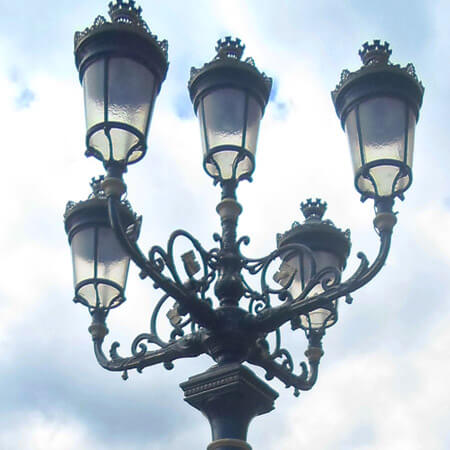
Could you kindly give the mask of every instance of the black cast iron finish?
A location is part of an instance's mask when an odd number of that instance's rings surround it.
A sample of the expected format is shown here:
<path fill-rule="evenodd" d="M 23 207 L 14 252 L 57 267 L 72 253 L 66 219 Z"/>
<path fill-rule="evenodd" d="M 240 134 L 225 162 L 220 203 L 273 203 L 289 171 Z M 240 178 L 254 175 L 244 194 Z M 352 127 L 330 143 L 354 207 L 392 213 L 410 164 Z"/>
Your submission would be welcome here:
<path fill-rule="evenodd" d="M 222 182 L 222 199 L 217 208 L 221 220 L 222 232 L 213 236 L 219 246 L 208 251 L 190 234 L 182 230 L 176 231 L 170 236 L 166 250 L 159 246 L 152 247 L 146 256 L 127 232 L 121 213 L 122 195 L 127 190 L 121 175 L 125 168 L 115 167 L 103 181 L 102 187 L 108 205 L 109 221 L 123 247 L 141 270 L 141 278 L 152 278 L 155 288 L 164 291 L 151 316 L 149 332 L 140 333 L 132 343 L 130 356 L 124 358 L 118 354 L 119 343 L 113 343 L 107 356 L 103 350 L 103 342 L 107 333 L 106 320 L 109 311 L 91 308 L 92 323 L 89 329 L 93 339 L 95 356 L 100 365 L 107 370 L 123 372 L 122 378 L 127 379 L 129 370 L 135 369 L 140 373 L 144 368 L 161 363 L 168 369 L 173 369 L 175 360 L 207 354 L 216 362 L 216 366 L 182 384 L 186 401 L 204 414 L 210 422 L 213 439 L 209 450 L 251 449 L 246 442 L 247 429 L 252 419 L 271 410 L 277 394 L 242 364 L 246 362 L 263 368 L 267 381 L 277 377 L 286 387 L 292 387 L 295 395 L 311 389 L 317 381 L 320 360 L 323 354 L 322 339 L 325 333 L 324 328 L 306 330 L 308 345 L 305 354 L 307 361 L 300 364 L 300 372 L 296 373 L 294 361 L 288 350 L 282 346 L 280 327 L 287 322 L 295 322 L 300 316 L 320 308 L 332 308 L 333 302 L 342 297 L 351 302 L 351 293 L 367 283 L 379 272 L 388 255 L 392 230 L 396 220 L 392 211 L 393 198 L 381 198 L 376 201 L 375 228 L 380 237 L 380 247 L 378 255 L 371 266 L 363 253 L 357 254 L 361 261 L 354 274 L 344 281 L 334 275 L 326 284 L 322 282 L 324 270 L 314 273 L 309 283 L 297 298 L 293 298 L 286 285 L 274 287 L 268 279 L 269 267 L 278 262 L 284 252 L 305 252 L 311 257 L 311 250 L 304 244 L 289 243 L 262 258 L 247 258 L 241 251 L 241 246 L 249 243 L 249 237 L 237 237 L 237 223 L 241 208 L 236 199 L 236 182 Z M 162 339 L 158 332 L 158 319 L 162 310 L 170 302 L 174 306 L 166 313 L 172 327 L 169 340 Z M 191 243 L 192 251 L 182 255 L 184 276 L 175 263 L 174 246 L 179 239 L 184 239 Z M 259 278 L 260 287 L 257 291 L 247 283 L 245 274 Z M 313 287 L 320 283 L 324 291 L 317 295 L 309 294 Z M 219 303 L 216 307 L 207 294 L 213 291 Z M 248 304 L 246 310 L 241 306 L 244 301 Z M 272 304 L 276 299 L 280 304 Z"/>
<path fill-rule="evenodd" d="M 345 70 L 341 73 L 341 80 L 332 93 L 332 98 L 337 114 L 341 121 L 342 128 L 345 129 L 345 122 L 349 112 L 358 104 L 369 98 L 388 97 L 401 98 L 413 109 L 417 121 L 422 103 L 424 91 L 424 87 L 417 77 L 414 66 L 410 63 L 403 67 L 390 63 L 389 58 L 392 52 L 387 42 L 383 43 L 376 39 L 373 43 L 365 43 L 359 53 L 363 63 L 362 67 L 356 72 Z"/>
<path fill-rule="evenodd" d="M 350 303 L 350 294 L 370 281 L 383 266 L 388 254 L 392 229 L 395 223 L 391 200 L 381 200 L 377 203 L 378 211 L 375 222 L 380 239 L 380 252 L 371 266 L 364 254 L 359 253 L 360 265 L 353 275 L 346 280 L 325 285 L 322 294 L 308 296 L 311 287 L 294 299 L 286 289 L 272 287 L 266 278 L 269 266 L 281 255 L 278 249 L 264 258 L 248 259 L 241 253 L 240 246 L 249 242 L 247 237 L 236 238 L 237 214 L 222 215 L 222 234 L 214 236 L 220 246 L 207 252 L 194 237 L 185 231 L 177 230 L 171 236 L 166 250 L 158 246 L 153 246 L 147 258 L 135 242 L 131 241 L 122 225 L 118 210 L 120 198 L 106 189 L 111 225 L 125 249 L 142 271 L 141 278 L 149 277 L 154 281 L 155 287 L 165 292 L 155 308 L 151 321 L 150 333 L 141 333 L 132 344 L 132 356 L 124 358 L 117 355 L 118 344 L 114 343 L 110 351 L 111 359 L 106 358 L 102 351 L 103 333 L 93 335 L 96 354 L 102 367 L 115 371 L 139 370 L 163 361 L 167 368 L 173 367 L 172 361 L 205 353 L 209 355 L 219 364 L 250 362 L 265 369 L 269 378 L 276 377 L 296 391 L 310 389 L 317 378 L 318 365 L 322 351 L 307 351 L 309 370 L 305 363 L 301 364 L 302 372 L 298 375 L 294 375 L 294 365 L 289 352 L 281 347 L 279 327 L 285 323 L 320 307 L 327 307 L 334 300 L 345 296 Z M 183 280 L 176 267 L 173 253 L 174 241 L 182 238 L 187 239 L 201 260 L 202 267 L 195 261 L 194 270 L 186 270 L 188 280 Z M 169 342 L 162 340 L 157 331 L 157 319 L 162 306 L 169 301 L 174 302 L 170 319 L 173 329 Z M 311 348 L 321 348 L 320 340 L 324 332 L 319 331 L 306 333 Z M 244 277 L 244 272 L 260 278 L 261 289 L 256 291 L 248 285 Z M 206 293 L 213 287 L 220 303 L 216 309 Z M 282 251 L 306 251 L 303 245 L 287 244 Z M 276 350 L 270 350 L 267 338 L 270 333 L 276 333 Z M 236 205 L 234 190 L 230 189 L 222 199 Z M 240 305 L 244 298 L 248 303 L 248 310 L 243 309 Z M 148 343 L 158 346 L 157 350 L 147 350 Z M 282 303 L 277 306 L 271 304 L 274 297 Z M 319 282 L 312 277 L 311 286 Z M 97 319 L 96 330 L 101 325 Z M 186 327 L 190 327 L 190 333 L 185 332 Z M 202 276 L 195 276 L 200 271 Z"/>
<path fill-rule="evenodd" d="M 246 367 L 237 363 L 231 363 L 216 366 L 199 375 L 191 377 L 181 385 L 185 395 L 185 401 L 203 413 L 209 420 L 212 432 L 212 438 L 215 444 L 214 449 L 221 450 L 230 450 L 238 448 L 250 448 L 246 443 L 248 426 L 253 418 L 259 415 L 267 413 L 274 409 L 274 401 L 279 395 Z"/>

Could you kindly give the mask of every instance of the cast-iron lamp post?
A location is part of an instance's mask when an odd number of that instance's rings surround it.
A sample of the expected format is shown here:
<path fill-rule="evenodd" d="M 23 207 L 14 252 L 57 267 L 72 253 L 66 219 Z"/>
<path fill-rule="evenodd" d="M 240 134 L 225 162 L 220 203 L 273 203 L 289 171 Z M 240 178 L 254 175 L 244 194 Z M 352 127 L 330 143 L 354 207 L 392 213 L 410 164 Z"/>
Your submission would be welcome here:
<path fill-rule="evenodd" d="M 179 230 L 171 234 L 166 249 L 154 245 L 146 257 L 137 244 L 141 220 L 123 197 L 126 187 L 122 177 L 128 165 L 144 158 L 148 131 L 155 101 L 167 71 L 167 42 L 158 40 L 150 31 L 134 1 L 118 0 L 110 5 L 110 22 L 99 16 L 91 27 L 75 35 L 75 57 L 84 91 L 87 128 L 86 141 L 87 153 L 103 162 L 107 174 L 92 182 L 93 192 L 86 201 L 68 204 L 65 216 L 65 226 L 72 250 L 76 301 L 87 306 L 92 316 L 91 332 L 97 361 L 107 370 L 123 372 L 123 378 L 132 368 L 140 372 L 146 367 L 159 363 L 171 370 L 175 359 L 208 354 L 217 365 L 181 384 L 187 402 L 204 413 L 210 421 L 213 441 L 209 450 L 249 449 L 246 439 L 248 425 L 254 417 L 270 411 L 278 394 L 242 363 L 246 362 L 264 369 L 268 380 L 276 377 L 298 396 L 300 390 L 310 390 L 316 382 L 325 329 L 336 323 L 339 297 L 351 303 L 351 293 L 368 283 L 385 263 L 396 218 L 392 210 L 395 197 L 401 198 L 413 179 L 411 174 L 414 132 L 424 91 L 410 63 L 405 68 L 389 63 L 389 44 L 375 41 L 359 50 L 364 64 L 357 72 L 342 71 L 340 83 L 332 93 L 336 111 L 348 136 L 355 175 L 355 185 L 363 200 L 373 198 L 375 206 L 374 227 L 380 238 L 380 250 L 371 265 L 363 253 L 357 253 L 361 261 L 355 273 L 343 280 L 341 276 L 350 250 L 349 231 L 341 231 L 329 220 L 322 220 L 327 203 L 309 199 L 300 206 L 306 219 L 277 238 L 277 248 L 264 258 L 247 258 L 240 249 L 250 241 L 248 237 L 237 238 L 236 227 L 242 208 L 235 198 L 239 181 L 250 179 L 254 169 L 258 128 L 271 92 L 271 79 L 257 69 L 252 58 L 242 59 L 244 47 L 238 39 L 227 38 L 218 42 L 214 59 L 199 69 L 192 69 L 189 85 L 190 96 L 200 123 L 204 157 L 204 169 L 222 189 L 222 198 L 217 207 L 223 233 L 213 235 L 219 246 L 207 251 L 187 232 Z M 139 334 L 132 343 L 131 357 L 118 356 L 118 343 L 113 343 L 108 358 L 102 349 L 108 312 L 125 301 L 125 287 L 130 259 L 141 269 L 141 277 L 153 280 L 155 288 L 164 291 L 152 314 L 149 331 Z M 304 329 L 308 344 L 300 374 L 296 374 L 292 357 L 281 345 L 280 327 L 288 321 L 294 329 Z M 157 332 L 158 315 L 165 308 L 172 331 L 165 341 Z M 175 257 L 173 245 L 181 239 L 188 241 L 193 249 L 181 255 L 181 265 Z"/>

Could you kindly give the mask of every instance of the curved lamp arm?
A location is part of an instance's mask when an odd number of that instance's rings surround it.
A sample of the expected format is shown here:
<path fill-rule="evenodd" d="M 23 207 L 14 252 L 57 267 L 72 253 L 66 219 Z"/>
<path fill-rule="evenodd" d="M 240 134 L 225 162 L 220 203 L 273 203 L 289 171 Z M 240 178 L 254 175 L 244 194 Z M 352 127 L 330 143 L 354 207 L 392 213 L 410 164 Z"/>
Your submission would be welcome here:
<path fill-rule="evenodd" d="M 203 301 L 192 291 L 185 288 L 181 285 L 174 283 L 173 281 L 161 274 L 160 270 L 146 258 L 136 243 L 129 238 L 121 223 L 116 204 L 120 201 L 111 194 L 108 198 L 108 211 L 111 226 L 121 244 L 130 257 L 143 272 L 144 274 L 149 276 L 155 283 L 184 307 L 198 323 L 209 328 L 214 326 L 217 321 L 216 316 L 211 306 L 207 303 Z"/>
<path fill-rule="evenodd" d="M 293 387 L 295 396 L 299 396 L 299 391 L 306 391 L 312 389 L 317 380 L 319 368 L 320 360 L 324 353 L 322 347 L 321 339 L 324 333 L 323 331 L 320 332 L 312 332 L 309 337 L 309 346 L 305 353 L 308 359 L 309 370 L 306 362 L 301 362 L 300 366 L 302 370 L 299 375 L 294 374 L 292 368 L 289 364 L 277 363 L 264 347 L 259 346 L 258 350 L 252 354 L 248 361 L 253 364 L 257 365 L 266 371 L 266 379 L 270 380 L 275 377 L 285 384 L 286 388 Z"/>
<path fill-rule="evenodd" d="M 356 290 L 365 285 L 376 276 L 385 263 L 389 253 L 393 228 L 396 222 L 396 216 L 391 212 L 383 212 L 377 214 L 374 221 L 375 227 L 380 237 L 380 245 L 377 257 L 370 266 L 367 258 L 362 252 L 358 253 L 361 262 L 355 273 L 346 280 L 339 284 L 330 286 L 322 293 L 308 298 L 303 298 L 301 294 L 297 299 L 291 302 L 287 302 L 281 306 L 275 307 L 261 311 L 251 325 L 254 330 L 258 332 L 272 332 L 286 322 L 300 315 L 305 314 L 328 304 L 332 301 L 341 297 L 347 296 Z"/>
<path fill-rule="evenodd" d="M 300 390 L 305 391 L 312 389 L 318 377 L 318 373 L 319 361 L 309 362 L 310 369 L 308 370 L 306 363 L 302 362 L 300 365 L 302 369 L 302 373 L 300 375 L 296 375 L 289 370 L 288 368 L 273 360 L 251 360 L 250 362 L 263 368 L 266 372 L 266 379 L 270 380 L 275 377 L 285 384 L 286 388 L 293 387 L 295 396 L 298 396 Z"/>
<path fill-rule="evenodd" d="M 145 345 L 141 351 L 130 357 L 120 357 L 117 353 L 117 348 L 119 345 L 117 342 L 112 345 L 110 352 L 111 358 L 109 359 L 104 353 L 102 347 L 104 338 L 108 331 L 102 318 L 94 317 L 92 325 L 88 327 L 93 339 L 94 349 L 95 355 L 98 362 L 102 367 L 110 371 L 124 371 L 126 376 L 126 370 L 136 369 L 140 372 L 146 367 L 160 363 L 164 363 L 165 367 L 170 370 L 173 366 L 172 361 L 177 359 L 195 357 L 206 352 L 203 343 L 206 334 L 201 330 L 195 333 L 190 334 L 171 342 L 164 347 L 156 350 L 147 351 Z"/>

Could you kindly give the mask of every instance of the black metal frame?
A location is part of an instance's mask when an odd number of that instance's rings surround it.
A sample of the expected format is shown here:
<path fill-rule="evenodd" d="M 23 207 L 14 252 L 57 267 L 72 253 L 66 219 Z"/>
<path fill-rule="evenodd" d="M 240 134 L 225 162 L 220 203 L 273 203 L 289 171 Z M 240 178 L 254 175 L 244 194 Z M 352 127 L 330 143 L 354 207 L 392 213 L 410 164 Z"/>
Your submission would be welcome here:
<path fill-rule="evenodd" d="M 145 66 L 154 76 L 153 90 L 149 103 L 150 107 L 148 119 L 145 129 L 147 133 L 155 100 L 166 77 L 168 66 L 167 53 L 168 45 L 166 40 L 159 41 L 157 36 L 152 34 L 148 26 L 141 16 L 141 8 L 135 8 L 134 1 L 126 2 L 119 0 L 109 4 L 110 23 L 102 16 L 98 16 L 93 25 L 82 32 L 75 32 L 75 61 L 79 74 L 80 82 L 82 82 L 86 69 L 93 63 L 99 60 L 105 60 L 104 87 L 106 91 L 108 84 L 108 73 L 107 69 L 110 59 L 116 57 L 125 57 L 133 60 Z M 108 106 L 105 100 L 104 122 L 96 124 L 87 131 L 86 140 L 86 156 L 93 156 L 102 161 L 107 169 L 112 165 L 122 164 L 124 171 L 128 163 L 129 156 L 138 148 L 142 153 L 138 158 L 130 163 L 135 163 L 144 157 L 147 149 L 146 136 L 135 128 L 127 124 L 108 120 L 107 111 Z M 109 131 L 115 128 L 126 130 L 137 137 L 138 141 L 128 152 L 124 161 L 106 160 L 101 153 L 91 146 L 90 139 L 95 132 L 103 129 L 110 144 L 110 157 L 112 158 L 111 141 Z"/>
<path fill-rule="evenodd" d="M 239 39 L 233 39 L 227 37 L 217 42 L 216 50 L 217 54 L 213 60 L 199 69 L 191 67 L 191 75 L 188 85 L 191 100 L 196 114 L 201 114 L 205 121 L 204 100 L 207 95 L 217 90 L 230 88 L 238 90 L 245 93 L 245 102 L 243 122 L 244 126 L 241 146 L 218 146 L 210 148 L 207 135 L 207 124 L 203 124 L 204 128 L 203 132 L 206 142 L 206 153 L 203 163 L 204 170 L 214 179 L 214 184 L 226 182 L 214 158 L 215 154 L 224 150 L 235 151 L 236 155 L 233 166 L 232 180 L 238 182 L 244 179 L 250 180 L 255 167 L 255 156 L 245 148 L 247 136 L 248 112 L 248 105 L 250 96 L 256 100 L 261 108 L 261 118 L 263 117 L 265 108 L 268 102 L 273 80 L 257 69 L 252 58 L 247 58 L 243 61 L 241 60 L 245 47 Z M 236 178 L 237 165 L 247 157 L 251 165 L 250 171 Z M 208 169 L 207 164 L 211 164 L 217 169 L 217 174 L 211 173 Z"/>
<path fill-rule="evenodd" d="M 97 277 L 98 251 L 98 236 L 100 228 L 110 228 L 110 222 L 108 216 L 108 207 L 106 197 L 102 188 L 103 176 L 96 179 L 92 179 L 91 184 L 93 191 L 87 200 L 76 203 L 70 201 L 67 205 L 64 217 L 65 227 L 70 246 L 74 236 L 79 232 L 86 229 L 93 229 L 94 233 L 94 246 L 93 277 L 79 281 L 75 286 L 75 295 L 73 301 L 88 307 L 91 314 L 99 310 L 106 317 L 109 310 L 117 307 L 125 301 L 125 285 L 121 286 L 112 280 Z M 126 228 L 128 239 L 136 240 L 139 234 L 140 228 L 140 220 L 131 208 L 130 204 L 126 201 L 120 201 L 117 212 L 120 216 L 122 222 Z M 107 285 L 112 287 L 117 290 L 118 294 L 106 307 L 100 304 L 100 300 L 98 290 L 98 285 Z M 87 285 L 92 285 L 96 294 L 96 306 L 91 305 L 87 299 L 79 291 Z"/>
<path fill-rule="evenodd" d="M 387 165 L 399 167 L 399 172 L 393 183 L 392 190 L 392 198 L 398 197 L 403 200 L 404 193 L 412 183 L 412 172 L 406 161 L 407 156 L 409 113 L 409 108 L 413 111 L 417 122 L 419 118 L 419 113 L 422 103 L 424 91 L 424 87 L 417 77 L 414 66 L 410 63 L 403 67 L 390 63 L 389 58 L 392 52 L 389 47 L 389 42 L 382 43 L 378 40 L 374 40 L 372 44 L 365 43 L 359 53 L 363 62 L 363 66 L 355 72 L 351 72 L 346 69 L 342 71 L 340 82 L 331 94 L 335 108 L 343 129 L 349 114 L 355 107 L 359 139 L 361 139 L 358 108 L 361 103 L 371 98 L 388 97 L 401 100 L 405 103 L 406 115 L 404 161 L 385 159 L 367 163 L 362 152 L 362 143 L 359 141 L 362 167 L 355 175 L 355 187 L 362 195 L 361 200 L 378 197 L 377 187 L 369 172 L 375 166 Z M 370 181 L 375 192 L 363 192 L 357 184 L 361 176 Z M 405 176 L 409 177 L 406 186 L 396 191 L 396 185 L 399 179 Z"/>

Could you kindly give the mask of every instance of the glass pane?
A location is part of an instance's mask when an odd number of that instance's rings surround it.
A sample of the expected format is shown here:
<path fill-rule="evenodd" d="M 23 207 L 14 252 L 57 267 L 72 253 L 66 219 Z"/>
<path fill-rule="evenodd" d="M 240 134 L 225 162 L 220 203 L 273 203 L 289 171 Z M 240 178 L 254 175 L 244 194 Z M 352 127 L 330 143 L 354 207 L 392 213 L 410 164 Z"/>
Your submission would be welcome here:
<path fill-rule="evenodd" d="M 133 134 L 125 130 L 116 128 L 110 130 L 110 134 L 112 143 L 113 153 L 113 159 L 117 161 L 124 160 L 128 160 L 127 156 L 127 152 L 134 146 L 139 142 L 138 138 Z M 138 152 L 138 155 L 133 153 L 131 156 L 131 161 L 137 158 L 143 152 Z"/>
<path fill-rule="evenodd" d="M 233 163 L 237 155 L 237 151 L 222 151 L 214 154 L 213 158 L 216 162 L 220 168 L 221 175 L 223 179 L 230 179 L 232 176 Z M 215 172 L 217 172 L 215 165 L 209 164 L 214 168 Z"/>
<path fill-rule="evenodd" d="M 327 251 L 319 250 L 313 251 L 316 262 L 316 273 L 326 268 L 333 267 L 340 269 L 339 264 L 338 258 L 334 254 Z"/>
<path fill-rule="evenodd" d="M 320 328 L 329 315 L 330 314 L 328 310 L 321 308 L 319 308 L 306 315 L 301 316 L 301 323 L 304 328 L 309 328 L 311 325 L 311 328 Z M 319 294 L 323 292 L 322 288 L 319 284 L 314 287 L 309 294 L 308 297 L 312 297 Z"/>
<path fill-rule="evenodd" d="M 105 130 L 101 129 L 92 134 L 89 140 L 89 146 L 102 154 L 104 160 L 109 160 L 113 159 L 119 161 L 126 159 L 129 163 L 139 159 L 142 155 L 144 149 L 142 145 L 135 147 L 135 146 L 139 141 L 135 135 L 119 128 L 114 128 L 110 130 L 111 144 L 104 131 Z M 133 149 L 132 153 L 127 155 L 124 151 L 126 148 L 128 152 Z M 113 157 L 110 156 L 111 145 L 113 150 Z"/>
<path fill-rule="evenodd" d="M 154 76 L 146 67 L 130 59 L 121 57 L 109 59 L 108 72 L 108 120 L 120 122 L 129 124 L 136 128 L 144 134 L 146 133 L 146 127 L 153 95 L 154 83 Z"/>
<path fill-rule="evenodd" d="M 365 163 L 381 159 L 395 159 L 401 161 L 404 159 L 406 111 L 404 102 L 397 99 L 386 97 L 369 99 L 359 105 L 359 115 Z"/>
<path fill-rule="evenodd" d="M 109 307 L 114 300 L 116 300 L 119 295 L 120 297 L 120 291 L 116 288 L 112 286 L 105 284 L 100 283 L 97 288 L 99 300 L 100 305 L 104 307 Z"/>
<path fill-rule="evenodd" d="M 360 169 L 362 164 L 361 159 L 361 154 L 358 133 L 357 129 L 356 114 L 356 109 L 353 109 L 349 114 L 346 120 L 345 127 L 351 153 L 353 167 L 355 174 Z"/>
<path fill-rule="evenodd" d="M 311 258 L 306 255 L 290 253 L 290 255 L 286 255 L 278 273 L 278 277 L 277 281 L 280 285 L 285 286 L 293 275 L 294 277 L 292 283 L 288 289 L 294 299 L 300 295 L 312 277 L 312 269 Z M 331 326 L 336 320 L 330 317 L 330 312 L 323 308 L 318 308 L 310 313 L 300 317 L 301 323 L 303 328 L 307 328 L 310 326 L 314 328 L 318 328 L 322 326 L 325 320 L 327 321 L 326 326 Z M 316 264 L 316 274 L 328 267 L 334 267 L 339 268 L 338 258 L 330 252 L 318 250 L 320 251 L 314 251 L 314 255 Z M 324 291 L 320 282 L 312 288 L 307 297 L 311 297 L 318 294 Z"/>
<path fill-rule="evenodd" d="M 245 141 L 245 148 L 255 155 L 255 151 L 256 153 L 258 135 L 260 122 L 262 113 L 261 108 L 259 104 L 253 97 L 249 97 L 248 105 L 247 126 Z"/>
<path fill-rule="evenodd" d="M 310 328 L 317 329 L 321 327 L 325 324 L 325 327 L 329 327 L 335 323 L 336 319 L 330 312 L 330 311 L 324 308 L 318 308 L 306 315 L 301 316 L 300 318 L 303 328 Z M 323 289 L 320 285 L 316 285 L 312 290 L 308 296 L 309 297 L 322 293 Z M 336 306 L 336 301 L 332 301 L 335 308 Z"/>
<path fill-rule="evenodd" d="M 98 151 L 103 157 L 103 159 L 107 161 L 111 159 L 110 154 L 110 145 L 109 141 L 106 136 L 102 128 L 91 135 L 89 139 L 89 147 L 94 149 Z"/>
<path fill-rule="evenodd" d="M 203 151 L 203 155 L 206 156 L 207 154 L 208 149 L 208 145 L 206 136 L 205 131 L 204 110 L 203 103 L 204 105 L 204 99 L 202 99 L 199 105 L 198 109 L 198 113 L 200 128 L 202 147 Z"/>
<path fill-rule="evenodd" d="M 95 253 L 94 242 L 94 232 L 95 228 L 85 228 L 77 232 L 73 237 L 71 242 L 73 269 L 74 285 L 80 283 L 78 282 L 94 277 L 94 257 Z"/>
<path fill-rule="evenodd" d="M 322 327 L 326 321 L 325 327 L 331 326 L 333 324 L 334 320 L 331 319 L 331 314 L 329 310 L 321 308 L 317 308 L 319 309 L 312 311 L 309 315 L 309 320 L 311 328 L 317 329 Z M 301 319 L 305 327 L 307 326 L 308 320 L 303 316 Z"/>
<path fill-rule="evenodd" d="M 246 157 L 241 161 L 239 162 L 237 167 L 236 176 L 238 178 L 245 174 L 253 171 L 253 167 L 251 160 L 247 157 Z"/>
<path fill-rule="evenodd" d="M 126 282 L 129 264 L 129 258 L 121 246 L 111 228 L 101 227 L 99 228 L 98 243 L 98 260 L 97 277 L 110 280 L 118 284 L 119 286 L 124 287 Z"/>
<path fill-rule="evenodd" d="M 407 160 L 407 165 L 411 168 L 412 168 L 413 158 L 414 147 L 415 129 L 416 121 L 416 117 L 411 108 L 409 111 L 408 135 L 408 139 Z"/>
<path fill-rule="evenodd" d="M 243 91 L 231 88 L 223 88 L 225 89 L 215 90 L 204 98 L 204 103 L 205 117 L 208 141 L 210 150 L 217 146 L 221 145 L 242 146 L 242 135 L 244 126 L 245 94 Z"/>
<path fill-rule="evenodd" d="M 312 272 L 313 268 L 311 257 L 306 254 L 292 252 L 284 257 L 280 270 L 283 274 L 285 281 L 287 281 L 292 273 L 295 272 L 294 278 L 289 290 L 289 291 L 294 298 L 299 296 L 313 276 Z M 338 260 L 336 256 L 330 252 L 319 250 L 313 251 L 316 267 L 316 271 L 314 275 L 318 273 L 322 270 L 329 267 L 334 267 L 340 269 Z M 282 281 L 278 282 L 283 285 Z"/>
<path fill-rule="evenodd" d="M 281 266 L 280 269 L 285 271 L 285 284 L 289 281 L 293 273 L 293 279 L 291 284 L 288 289 L 290 293 L 294 299 L 298 297 L 301 293 L 304 285 L 303 280 L 301 268 L 302 267 L 301 263 L 302 257 L 299 255 L 293 254 L 286 258 L 286 267 Z"/>
<path fill-rule="evenodd" d="M 95 290 L 95 287 L 93 283 L 91 283 L 83 286 L 78 290 L 77 294 L 81 297 L 86 301 L 87 301 L 90 306 L 95 307 L 97 306 L 97 294 Z"/>
<path fill-rule="evenodd" d="M 360 176 L 357 181 L 357 185 L 360 192 L 375 194 L 375 189 L 373 184 L 371 180 Z"/>
<path fill-rule="evenodd" d="M 87 67 L 82 82 L 84 93 L 85 116 L 87 129 L 98 123 L 102 123 L 104 120 L 104 60 L 98 60 Z"/>
<path fill-rule="evenodd" d="M 393 192 L 393 185 L 397 176 L 399 172 L 399 168 L 395 166 L 382 165 L 382 166 L 373 167 L 369 171 L 374 180 L 378 192 L 376 193 L 380 196 L 390 196 Z"/>
<path fill-rule="evenodd" d="M 408 114 L 408 132 L 406 161 L 406 165 L 412 170 L 413 157 L 414 147 L 415 127 L 416 123 L 416 116 L 412 109 L 409 109 Z M 398 179 L 395 184 L 394 191 L 402 191 L 408 188 L 411 178 L 409 174 L 407 174 Z"/>
<path fill-rule="evenodd" d="M 398 179 L 398 180 L 395 185 L 395 190 L 396 192 L 404 190 L 407 188 L 410 181 L 410 177 L 407 175 Z"/>

